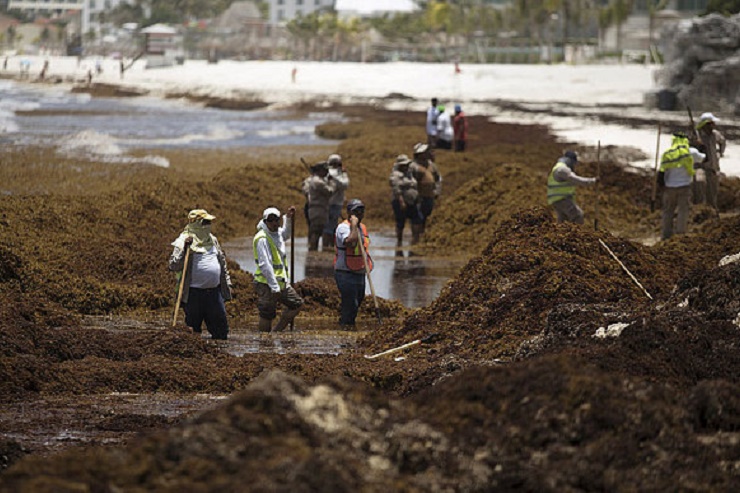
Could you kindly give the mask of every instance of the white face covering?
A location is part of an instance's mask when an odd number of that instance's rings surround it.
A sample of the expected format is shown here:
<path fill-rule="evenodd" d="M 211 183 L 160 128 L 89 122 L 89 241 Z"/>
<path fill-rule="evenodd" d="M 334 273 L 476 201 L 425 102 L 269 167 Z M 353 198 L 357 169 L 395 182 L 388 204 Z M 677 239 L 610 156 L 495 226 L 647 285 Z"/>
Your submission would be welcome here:
<path fill-rule="evenodd" d="M 187 225 L 183 233 L 194 238 L 191 246 L 191 250 L 197 253 L 206 253 L 214 244 L 211 232 L 211 224 L 203 225 L 201 220 L 197 220 Z"/>

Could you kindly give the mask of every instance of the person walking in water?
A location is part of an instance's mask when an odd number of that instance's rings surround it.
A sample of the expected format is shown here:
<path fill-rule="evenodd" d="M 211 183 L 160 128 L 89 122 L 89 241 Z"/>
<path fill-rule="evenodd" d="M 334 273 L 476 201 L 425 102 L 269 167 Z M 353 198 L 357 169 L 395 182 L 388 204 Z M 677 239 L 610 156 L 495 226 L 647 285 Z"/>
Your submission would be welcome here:
<path fill-rule="evenodd" d="M 328 172 L 327 177 L 330 177 L 331 182 L 336 187 L 329 200 L 327 221 L 324 227 L 322 237 L 322 247 L 323 251 L 333 251 L 334 245 L 335 231 L 339 220 L 341 216 L 345 198 L 345 192 L 349 185 L 350 180 L 340 155 L 336 154 L 332 154 L 327 158 Z"/>
<path fill-rule="evenodd" d="M 442 178 L 436 165 L 433 161 L 431 150 L 428 145 L 421 143 L 417 143 L 414 147 L 414 157 L 411 166 L 412 173 L 417 182 L 419 194 L 419 206 L 422 218 L 422 224 L 418 226 L 412 225 L 412 233 L 416 236 L 418 241 L 424 233 L 428 219 L 431 215 L 434 207 L 435 202 L 441 193 Z"/>
<path fill-rule="evenodd" d="M 253 239 L 253 248 L 256 270 L 254 276 L 254 287 L 258 296 L 259 332 L 282 331 L 295 319 L 304 302 L 289 282 L 289 267 L 286 261 L 286 240 L 290 238 L 296 207 L 291 205 L 280 226 L 281 214 L 279 209 L 272 207 L 265 209 L 261 220 L 257 226 L 257 232 Z M 270 326 L 277 315 L 277 307 L 278 301 L 285 306 L 280 319 L 274 328 Z"/>
<path fill-rule="evenodd" d="M 336 185 L 333 181 L 328 173 L 328 165 L 325 161 L 314 164 L 311 168 L 311 176 L 305 179 L 302 186 L 303 192 L 307 198 L 307 219 L 309 228 L 308 233 L 308 251 L 317 251 L 319 243 L 322 237 L 329 213 L 329 203 L 332 196 L 336 189 Z"/>
<path fill-rule="evenodd" d="M 406 220 L 410 222 L 412 230 L 412 246 L 419 241 L 423 219 L 419 207 L 419 196 L 417 183 L 410 168 L 412 162 L 405 153 L 396 157 L 389 179 L 391 190 L 391 202 L 396 224 L 396 246 L 401 247 L 403 243 L 403 236 Z"/>

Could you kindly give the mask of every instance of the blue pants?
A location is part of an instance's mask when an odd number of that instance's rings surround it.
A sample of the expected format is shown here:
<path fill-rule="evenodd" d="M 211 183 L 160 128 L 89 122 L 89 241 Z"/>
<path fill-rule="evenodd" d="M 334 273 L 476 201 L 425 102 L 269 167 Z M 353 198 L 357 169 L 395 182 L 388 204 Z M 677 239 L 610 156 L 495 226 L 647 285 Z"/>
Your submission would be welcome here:
<path fill-rule="evenodd" d="M 365 295 L 365 274 L 339 270 L 335 270 L 335 280 L 341 296 L 341 313 L 339 321 L 340 325 L 354 325 L 357 314 Z"/>
<path fill-rule="evenodd" d="M 187 302 L 184 306 L 186 324 L 196 332 L 200 334 L 203 321 L 205 321 L 207 328 L 213 339 L 227 339 L 229 329 L 225 305 L 220 286 L 215 288 L 203 289 L 190 287 Z"/>

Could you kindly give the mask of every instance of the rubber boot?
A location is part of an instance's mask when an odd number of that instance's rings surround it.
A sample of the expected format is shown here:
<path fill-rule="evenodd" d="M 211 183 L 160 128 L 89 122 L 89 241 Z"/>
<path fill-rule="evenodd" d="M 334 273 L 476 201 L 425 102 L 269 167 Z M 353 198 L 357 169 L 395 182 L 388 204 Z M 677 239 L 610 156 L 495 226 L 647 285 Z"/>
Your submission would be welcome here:
<path fill-rule="evenodd" d="M 323 234 L 322 235 L 322 250 L 326 252 L 328 251 L 332 251 L 333 249 L 333 235 L 329 233 L 325 233 Z"/>
<path fill-rule="evenodd" d="M 293 309 L 286 309 L 283 311 L 280 319 L 273 329 L 276 333 L 284 330 L 297 315 L 300 311 L 300 307 Z"/>
<path fill-rule="evenodd" d="M 259 319 L 259 323 L 258 327 L 260 332 L 270 332 L 271 330 L 271 320 L 260 317 Z"/>

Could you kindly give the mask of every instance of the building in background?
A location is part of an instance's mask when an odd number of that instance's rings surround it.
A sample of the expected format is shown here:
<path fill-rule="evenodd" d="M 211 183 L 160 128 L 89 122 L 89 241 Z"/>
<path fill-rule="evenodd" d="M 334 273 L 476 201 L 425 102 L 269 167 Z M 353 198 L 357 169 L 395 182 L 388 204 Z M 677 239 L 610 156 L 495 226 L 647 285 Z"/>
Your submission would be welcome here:
<path fill-rule="evenodd" d="M 419 10 L 419 6 L 412 0 L 375 0 L 371 1 L 363 0 L 337 0 L 334 7 L 340 19 L 363 18 L 380 16 L 388 14 L 390 15 L 411 13 Z"/>
<path fill-rule="evenodd" d="M 78 11 L 80 16 L 80 33 L 84 34 L 92 30 L 98 32 L 100 28 L 101 17 L 105 12 L 113 9 L 122 3 L 126 3 L 128 0 L 8 0 L 8 9 L 15 9 L 34 12 L 43 14 L 53 18 L 61 15 L 68 11 Z"/>
<path fill-rule="evenodd" d="M 269 23 L 272 25 L 282 25 L 298 16 L 304 16 L 323 9 L 327 10 L 334 8 L 335 0 L 266 0 L 269 7 Z"/>

